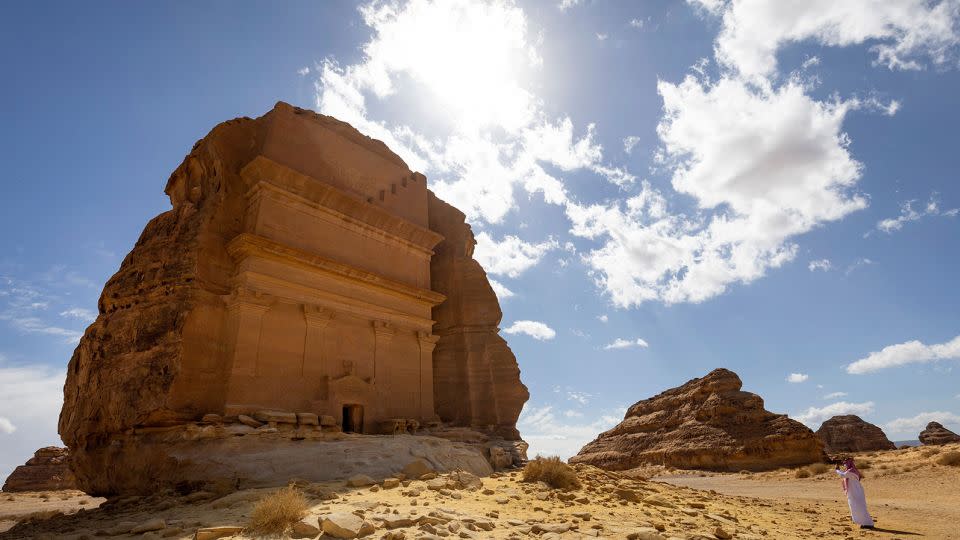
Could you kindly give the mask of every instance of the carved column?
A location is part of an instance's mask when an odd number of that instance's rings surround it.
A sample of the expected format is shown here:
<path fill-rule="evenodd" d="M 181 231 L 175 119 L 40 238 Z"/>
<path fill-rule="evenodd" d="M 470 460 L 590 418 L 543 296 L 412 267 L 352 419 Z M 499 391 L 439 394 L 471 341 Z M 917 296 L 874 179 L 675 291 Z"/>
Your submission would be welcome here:
<path fill-rule="evenodd" d="M 325 336 L 325 329 L 334 317 L 334 313 L 329 310 L 316 306 L 304 305 L 303 310 L 306 326 L 306 331 L 304 347 L 304 354 L 300 371 L 301 377 L 308 374 L 319 376 L 330 375 L 324 364 Z"/>
<path fill-rule="evenodd" d="M 389 323 L 382 321 L 376 320 L 372 322 L 373 330 L 374 328 L 375 340 L 373 369 L 373 383 L 376 384 L 379 373 L 377 365 L 386 360 L 386 348 L 392 339 L 394 332 L 392 327 Z M 379 369 L 382 370 L 382 366 Z"/>
<path fill-rule="evenodd" d="M 419 412 L 420 418 L 424 421 L 431 421 L 436 415 L 434 404 L 433 371 L 433 352 L 440 337 L 423 331 L 418 331 L 417 334 L 420 350 L 419 375 Z"/>
<path fill-rule="evenodd" d="M 257 362 L 261 333 L 261 325 L 263 316 L 270 308 L 272 300 L 269 296 L 255 291 L 238 291 L 230 295 L 227 299 L 229 337 L 231 341 L 230 358 L 232 367 L 230 372 L 234 375 L 253 376 L 257 374 Z"/>

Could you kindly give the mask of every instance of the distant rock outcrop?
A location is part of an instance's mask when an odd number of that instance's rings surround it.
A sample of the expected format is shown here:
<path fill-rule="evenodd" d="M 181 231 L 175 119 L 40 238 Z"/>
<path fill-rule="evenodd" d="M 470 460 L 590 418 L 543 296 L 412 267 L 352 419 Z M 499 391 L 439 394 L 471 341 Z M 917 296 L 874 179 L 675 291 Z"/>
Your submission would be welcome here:
<path fill-rule="evenodd" d="M 48 491 L 72 489 L 77 489 L 76 479 L 69 467 L 69 449 L 57 447 L 45 447 L 36 451 L 33 457 L 28 460 L 25 465 L 18 466 L 10 475 L 3 484 L 2 491 L 7 492 L 38 491 Z"/>
<path fill-rule="evenodd" d="M 716 369 L 704 377 L 690 381 L 630 407 L 621 423 L 585 446 L 570 462 L 590 464 L 611 470 L 624 470 L 647 464 L 655 464 L 690 469 L 725 470 L 760 470 L 817 462 L 825 459 L 822 443 L 810 429 L 785 415 L 766 412 L 761 396 L 741 390 L 742 382 L 734 372 L 724 369 Z"/>
<path fill-rule="evenodd" d="M 866 422 L 856 415 L 842 415 L 835 416 L 824 422 L 815 434 L 824 442 L 826 451 L 831 453 L 888 450 L 896 449 L 895 444 L 887 438 L 883 431 L 877 426 Z"/>
<path fill-rule="evenodd" d="M 960 442 L 960 436 L 946 428 L 938 422 L 930 422 L 923 431 L 920 432 L 919 437 L 920 442 L 924 445 L 940 445 L 957 442 Z"/>

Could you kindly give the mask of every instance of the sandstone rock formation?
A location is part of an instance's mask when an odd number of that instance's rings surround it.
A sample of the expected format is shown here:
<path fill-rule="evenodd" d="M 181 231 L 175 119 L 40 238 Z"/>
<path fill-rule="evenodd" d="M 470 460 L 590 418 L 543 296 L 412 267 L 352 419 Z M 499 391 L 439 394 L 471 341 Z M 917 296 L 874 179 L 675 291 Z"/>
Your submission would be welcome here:
<path fill-rule="evenodd" d="M 36 451 L 33 457 L 28 460 L 25 465 L 18 466 L 5 481 L 2 488 L 2 492 L 39 491 L 47 491 L 71 489 L 77 489 L 76 479 L 69 467 L 69 452 L 66 448 L 54 447 L 45 447 Z"/>
<path fill-rule="evenodd" d="M 895 444 L 889 440 L 880 428 L 863 420 L 855 415 L 841 415 L 832 417 L 823 423 L 816 433 L 825 446 L 825 450 L 830 453 L 871 451 L 882 450 L 892 450 L 896 448 Z"/>
<path fill-rule="evenodd" d="M 809 428 L 783 415 L 766 411 L 761 396 L 741 390 L 742 382 L 736 374 L 726 369 L 716 369 L 705 376 L 637 403 L 630 407 L 621 423 L 585 446 L 569 462 L 590 464 L 609 470 L 625 470 L 648 464 L 655 464 L 690 469 L 723 470 L 761 470 L 821 461 L 825 459 L 822 443 Z"/>
<path fill-rule="evenodd" d="M 73 454 L 74 469 L 83 488 L 95 494 L 151 489 L 132 485 L 137 477 L 151 478 L 161 470 L 174 481 L 183 467 L 201 468 L 204 458 L 195 442 L 250 434 L 310 441 L 338 431 L 372 434 L 429 433 L 442 435 L 445 428 L 465 427 L 477 432 L 485 456 L 501 447 L 520 460 L 523 448 L 514 424 L 528 395 L 512 352 L 498 333 L 500 308 L 482 269 L 472 258 L 473 236 L 461 213 L 432 195 L 422 174 L 413 172 L 389 148 L 335 119 L 280 103 L 258 119 L 240 118 L 220 124 L 195 146 L 169 179 L 165 190 L 174 208 L 152 219 L 101 294 L 98 318 L 87 330 L 70 361 L 59 430 Z"/>
<path fill-rule="evenodd" d="M 923 431 L 921 431 L 918 438 L 923 445 L 939 445 L 957 442 L 960 442 L 960 436 L 946 428 L 938 422 L 930 422 Z"/>

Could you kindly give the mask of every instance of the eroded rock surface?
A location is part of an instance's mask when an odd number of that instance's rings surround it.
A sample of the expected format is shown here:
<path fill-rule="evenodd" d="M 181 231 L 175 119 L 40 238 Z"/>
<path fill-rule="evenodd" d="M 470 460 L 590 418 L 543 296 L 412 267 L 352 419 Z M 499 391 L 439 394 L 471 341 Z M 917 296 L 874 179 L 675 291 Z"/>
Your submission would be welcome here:
<path fill-rule="evenodd" d="M 67 448 L 53 447 L 45 447 L 36 451 L 33 457 L 28 460 L 25 464 L 17 467 L 6 480 L 1 489 L 5 492 L 42 491 L 77 489 L 76 479 L 69 467 L 69 452 Z"/>
<path fill-rule="evenodd" d="M 585 446 L 570 462 L 591 464 L 608 470 L 625 470 L 648 464 L 662 465 L 692 469 L 723 470 L 761 470 L 821 461 L 825 458 L 822 443 L 808 427 L 783 415 L 766 411 L 761 396 L 741 390 L 742 382 L 734 372 L 724 369 L 716 369 L 704 377 L 693 380 L 630 407 L 621 423 Z"/>
<path fill-rule="evenodd" d="M 169 179 L 165 190 L 174 208 L 152 219 L 101 294 L 98 319 L 86 330 L 69 364 L 59 431 L 70 449 L 80 487 L 98 495 L 151 489 L 131 482 L 166 475 L 203 462 L 203 455 L 186 452 L 179 442 L 277 434 L 289 444 L 342 431 L 366 434 L 441 434 L 458 426 L 478 434 L 477 452 L 503 461 L 498 446 L 520 461 L 523 448 L 514 425 L 528 394 L 520 379 L 516 359 L 497 331 L 501 311 L 482 269 L 472 258 L 473 235 L 461 214 L 428 191 L 424 175 L 412 171 L 387 147 L 335 119 L 281 103 L 258 119 L 241 118 L 221 123 L 196 145 Z M 192 455 L 190 464 L 181 462 L 184 452 Z"/>
<path fill-rule="evenodd" d="M 956 442 L 960 442 L 960 436 L 946 428 L 941 424 L 937 422 L 930 422 L 923 431 L 921 431 L 918 438 L 923 445 L 941 445 Z"/>
<path fill-rule="evenodd" d="M 896 448 L 895 444 L 887 438 L 881 428 L 865 421 L 855 415 L 840 415 L 831 418 L 824 422 L 815 433 L 823 442 L 828 453 L 872 451 L 881 450 L 892 450 Z"/>

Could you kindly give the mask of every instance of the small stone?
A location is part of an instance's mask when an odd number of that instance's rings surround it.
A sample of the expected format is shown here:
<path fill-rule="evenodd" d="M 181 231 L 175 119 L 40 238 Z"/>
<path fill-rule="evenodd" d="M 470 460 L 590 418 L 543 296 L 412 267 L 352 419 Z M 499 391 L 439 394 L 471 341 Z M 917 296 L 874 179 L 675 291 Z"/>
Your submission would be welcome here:
<path fill-rule="evenodd" d="M 629 489 L 621 488 L 617 488 L 614 490 L 614 494 L 621 499 L 626 501 L 633 502 L 639 502 L 640 498 L 638 494 L 634 491 Z"/>
<path fill-rule="evenodd" d="M 297 416 L 295 413 L 280 411 L 262 410 L 254 413 L 254 418 L 261 422 L 272 422 L 290 424 L 297 424 Z"/>
<path fill-rule="evenodd" d="M 675 508 L 674 504 L 663 497 L 659 495 L 651 495 L 644 498 L 643 501 L 644 503 L 652 506 L 656 506 L 668 508 Z"/>
<path fill-rule="evenodd" d="M 386 478 L 383 482 L 382 487 L 385 489 L 392 489 L 398 487 L 400 484 L 400 480 L 397 478 Z"/>
<path fill-rule="evenodd" d="M 721 540 L 729 540 L 733 538 L 733 535 L 722 528 L 722 527 L 718 526 L 714 531 L 714 536 Z"/>
<path fill-rule="evenodd" d="M 292 526 L 290 536 L 297 539 L 304 538 L 316 538 L 322 531 L 317 527 L 305 520 L 301 520 Z"/>
<path fill-rule="evenodd" d="M 258 428 L 264 425 L 262 423 L 249 416 L 241 414 L 242 415 L 238 415 L 238 420 L 243 424 L 254 428 Z"/>
<path fill-rule="evenodd" d="M 362 474 L 358 474 L 349 478 L 346 482 L 348 486 L 355 487 L 364 487 L 369 486 L 375 484 L 374 479 L 369 476 Z"/>
<path fill-rule="evenodd" d="M 658 533 L 658 531 L 654 528 L 648 527 L 644 527 L 636 531 L 627 535 L 627 540 L 665 540 L 665 537 Z"/>
<path fill-rule="evenodd" d="M 320 527 L 324 533 L 335 538 L 348 539 L 355 538 L 369 534 L 374 531 L 374 527 L 360 517 L 354 514 L 345 512 L 337 512 L 319 519 Z"/>
<path fill-rule="evenodd" d="M 194 540 L 218 540 L 216 539 L 232 536 L 240 533 L 243 531 L 243 527 L 229 526 L 219 526 L 217 527 L 211 527 L 201 528 L 197 530 L 194 536 Z"/>
<path fill-rule="evenodd" d="M 308 413 L 300 412 L 301 413 L 296 413 L 297 423 L 301 425 L 308 425 L 315 426 L 320 425 L 319 419 L 318 415 L 312 413 Z"/>
<path fill-rule="evenodd" d="M 140 534 L 151 531 L 156 531 L 164 529 L 166 526 L 165 520 L 160 518 L 156 518 L 144 522 L 131 528 L 130 531 L 131 534 Z"/>

